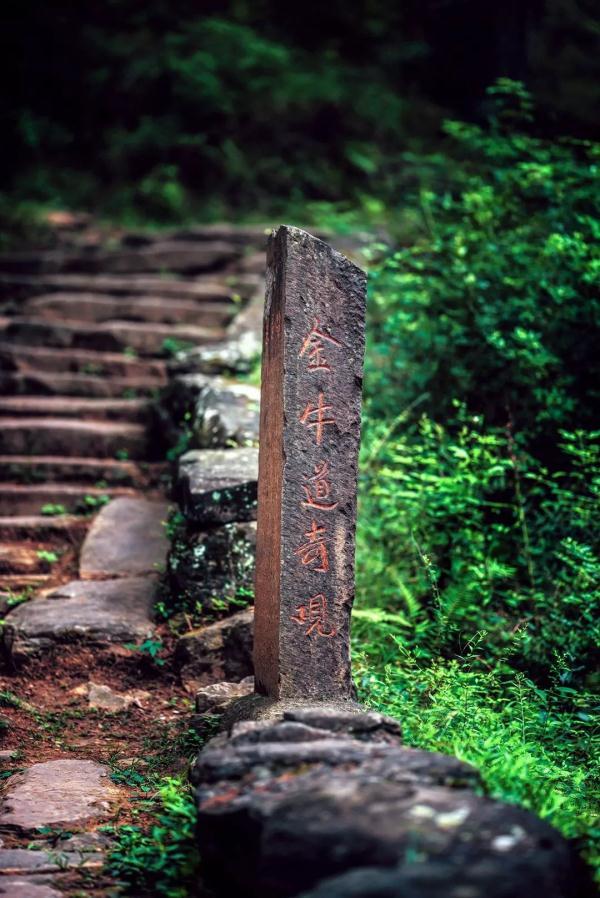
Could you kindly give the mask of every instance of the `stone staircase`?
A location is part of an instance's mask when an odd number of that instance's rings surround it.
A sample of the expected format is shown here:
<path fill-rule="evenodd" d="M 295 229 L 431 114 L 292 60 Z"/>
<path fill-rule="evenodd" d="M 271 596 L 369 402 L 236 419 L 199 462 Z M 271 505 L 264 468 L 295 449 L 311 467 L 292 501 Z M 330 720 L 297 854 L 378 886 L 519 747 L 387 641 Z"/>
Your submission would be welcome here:
<path fill-rule="evenodd" d="M 90 225 L 57 230 L 52 248 L 1 254 L 0 262 L 0 592 L 12 596 L 25 588 L 53 587 L 75 573 L 69 566 L 48 564 L 49 552 L 62 558 L 81 543 L 93 512 L 115 497 L 158 496 L 161 477 L 160 448 L 151 431 L 153 398 L 164 384 L 166 359 L 181 347 L 219 344 L 240 306 L 258 287 L 264 258 L 253 256 L 264 241 L 263 229 L 194 228 L 153 239 L 143 234 L 104 235 Z"/>

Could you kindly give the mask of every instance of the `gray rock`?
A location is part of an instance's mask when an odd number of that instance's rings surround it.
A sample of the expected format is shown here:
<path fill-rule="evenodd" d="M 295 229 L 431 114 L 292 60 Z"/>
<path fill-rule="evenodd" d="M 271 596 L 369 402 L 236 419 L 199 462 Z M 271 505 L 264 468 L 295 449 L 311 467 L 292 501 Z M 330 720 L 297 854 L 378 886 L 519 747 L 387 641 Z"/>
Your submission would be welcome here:
<path fill-rule="evenodd" d="M 244 696 L 251 694 L 254 690 L 254 678 L 250 676 L 239 682 L 218 682 L 199 689 L 196 695 L 196 711 L 201 714 L 217 710 L 221 712 L 234 701 Z"/>
<path fill-rule="evenodd" d="M 197 689 L 218 680 L 240 680 L 252 674 L 252 655 L 253 609 L 250 608 L 208 626 L 187 633 L 178 640 L 175 649 L 175 663 L 179 670 L 182 681 L 189 688 Z"/>
<path fill-rule="evenodd" d="M 128 577 L 155 573 L 165 563 L 169 545 L 164 526 L 169 510 L 168 504 L 163 502 L 153 502 L 140 498 L 121 497 L 110 502 L 97 514 L 83 544 L 80 557 L 80 576 L 84 579 L 92 579 L 96 577 Z"/>
<path fill-rule="evenodd" d="M 29 831 L 46 826 L 65 825 L 70 828 L 82 826 L 89 820 L 106 817 L 112 804 L 121 793 L 110 781 L 108 768 L 88 760 L 56 760 L 33 765 L 24 772 L 13 775 L 8 782 L 0 810 L 0 826 L 23 831 Z"/>
<path fill-rule="evenodd" d="M 526 811 L 484 798 L 473 790 L 479 784 L 475 770 L 454 758 L 403 747 L 396 722 L 370 712 L 350 713 L 325 707 L 286 712 L 284 720 L 242 722 L 234 726 L 231 738 L 224 734 L 213 739 L 199 756 L 191 774 L 197 790 L 204 868 L 210 883 L 227 895 L 241 891 L 251 897 L 286 898 L 301 892 L 304 898 L 488 898 L 526 898 L 535 890 L 552 898 L 584 898 L 593 891 L 586 871 L 570 845 L 556 831 Z"/>
<path fill-rule="evenodd" d="M 142 708 L 144 702 L 151 698 L 151 693 L 143 690 L 131 690 L 124 693 L 117 693 L 108 686 L 102 684 L 98 684 L 91 682 L 86 684 L 89 707 L 116 713 L 125 710 L 133 705 Z"/>
<path fill-rule="evenodd" d="M 256 535 L 256 523 L 235 523 L 224 525 L 208 531 L 196 532 L 188 530 L 174 539 L 168 558 L 167 567 L 170 588 L 173 594 L 192 608 L 200 608 L 205 611 L 222 610 L 224 600 L 235 599 L 241 591 L 249 592 L 253 589 Z"/>
<path fill-rule="evenodd" d="M 56 890 L 46 883 L 38 880 L 34 880 L 23 876 L 8 876 L 0 878 L 0 895 L 4 898 L 64 898 L 64 892 Z"/>
<path fill-rule="evenodd" d="M 156 591 L 155 578 L 124 578 L 111 581 L 73 581 L 59 588 L 44 598 L 35 599 L 16 607 L 7 617 L 2 632 L 4 648 L 16 658 L 47 650 L 60 643 L 82 640 L 101 644 L 119 642 L 141 642 L 153 633 L 152 612 Z"/>
<path fill-rule="evenodd" d="M 206 527 L 230 522 L 256 520 L 257 507 L 258 448 L 241 448 L 222 450 L 192 450 L 179 458 L 176 494 L 186 519 L 197 525 Z"/>

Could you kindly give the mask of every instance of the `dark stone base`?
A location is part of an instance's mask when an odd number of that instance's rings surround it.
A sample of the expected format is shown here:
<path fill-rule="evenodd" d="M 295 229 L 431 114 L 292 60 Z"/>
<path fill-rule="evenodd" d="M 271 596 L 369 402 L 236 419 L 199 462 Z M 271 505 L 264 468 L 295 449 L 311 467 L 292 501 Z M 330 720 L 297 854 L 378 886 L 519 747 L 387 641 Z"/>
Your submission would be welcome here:
<path fill-rule="evenodd" d="M 231 732 L 214 738 L 199 755 L 191 773 L 197 796 L 203 867 L 217 896 L 243 895 L 247 898 L 450 898 L 530 898 L 532 893 L 549 898 L 588 898 L 595 893 L 586 867 L 569 844 L 558 832 L 527 811 L 483 797 L 478 772 L 460 760 L 403 746 L 398 722 L 350 704 L 282 704 L 251 695 L 231 707 L 224 720 Z"/>

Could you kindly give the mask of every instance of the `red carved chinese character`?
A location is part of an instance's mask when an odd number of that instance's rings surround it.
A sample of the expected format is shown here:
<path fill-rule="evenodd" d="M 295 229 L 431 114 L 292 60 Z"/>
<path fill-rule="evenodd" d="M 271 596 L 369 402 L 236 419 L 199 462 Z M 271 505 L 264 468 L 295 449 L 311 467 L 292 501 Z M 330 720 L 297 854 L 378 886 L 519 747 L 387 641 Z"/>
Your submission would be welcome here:
<path fill-rule="evenodd" d="M 325 413 L 333 407 L 325 404 L 324 394 L 320 391 L 318 401 L 318 405 L 314 406 L 309 402 L 303 412 L 299 419 L 300 423 L 315 429 L 317 445 L 320 445 L 322 441 L 323 430 L 324 426 L 336 424 L 334 418 L 326 418 Z M 309 419 L 314 416 L 314 420 Z"/>
<path fill-rule="evenodd" d="M 302 627 L 306 626 L 305 636 L 309 636 L 314 632 L 318 635 L 325 638 L 331 638 L 335 636 L 337 632 L 335 627 L 328 628 L 327 615 L 327 600 L 324 594 L 317 594 L 309 599 L 306 604 L 298 606 L 295 613 L 290 619 Z"/>
<path fill-rule="evenodd" d="M 313 520 L 311 525 L 311 529 L 305 532 L 307 538 L 307 542 L 295 550 L 295 554 L 299 556 L 303 565 L 313 566 L 313 570 L 320 572 L 327 572 L 329 569 L 328 552 L 326 543 L 329 539 L 325 536 L 326 528 L 318 526 L 317 522 Z"/>
<path fill-rule="evenodd" d="M 325 370 L 331 370 L 329 364 L 322 354 L 325 352 L 324 341 L 337 346 L 341 345 L 339 341 L 321 331 L 319 319 L 315 317 L 313 327 L 304 341 L 299 354 L 299 358 L 308 353 L 308 371 Z"/>
<path fill-rule="evenodd" d="M 328 501 L 331 492 L 328 480 L 329 474 L 329 463 L 326 461 L 316 465 L 314 469 L 314 475 L 306 480 L 303 486 L 306 496 L 306 500 L 301 502 L 302 507 L 310 507 L 325 511 L 333 511 L 339 503 Z"/>

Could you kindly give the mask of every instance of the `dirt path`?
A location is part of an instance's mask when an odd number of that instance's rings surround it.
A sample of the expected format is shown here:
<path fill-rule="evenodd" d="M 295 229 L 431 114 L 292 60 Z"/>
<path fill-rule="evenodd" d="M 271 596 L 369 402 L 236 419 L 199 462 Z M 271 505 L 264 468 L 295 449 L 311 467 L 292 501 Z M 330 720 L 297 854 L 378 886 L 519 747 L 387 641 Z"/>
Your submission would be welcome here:
<path fill-rule="evenodd" d="M 174 639 L 167 625 L 155 622 L 153 611 L 169 546 L 164 527 L 168 514 L 168 474 L 159 432 L 153 427 L 152 401 L 166 380 L 165 356 L 183 344 L 208 345 L 222 339 L 255 275 L 256 258 L 248 254 L 258 234 L 206 229 L 150 240 L 140 235 L 111 235 L 111 249 L 93 227 L 56 233 L 52 249 L 0 256 L 0 615 L 5 618 L 0 703 L 0 765 L 4 790 L 0 807 L 0 894 L 18 898 L 115 894 L 115 883 L 102 867 L 112 827 L 150 820 L 149 792 L 156 776 L 185 771 L 189 756 L 191 698 L 171 665 Z"/>

